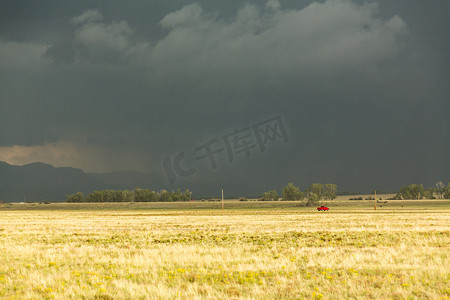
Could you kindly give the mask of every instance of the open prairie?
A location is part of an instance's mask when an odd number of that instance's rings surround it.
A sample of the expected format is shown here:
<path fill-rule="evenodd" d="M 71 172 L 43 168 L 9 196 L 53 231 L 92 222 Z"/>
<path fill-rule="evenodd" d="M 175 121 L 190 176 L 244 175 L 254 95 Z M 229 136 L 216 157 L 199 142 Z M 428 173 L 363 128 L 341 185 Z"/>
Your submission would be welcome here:
<path fill-rule="evenodd" d="M 326 203 L 332 210 L 320 213 L 313 208 L 300 207 L 294 202 L 227 201 L 223 212 L 218 202 L 164 203 L 47 204 L 0 204 L 0 297 L 7 299 L 219 299 L 251 298 L 264 299 L 403 299 L 408 298 L 449 299 L 450 292 L 450 201 L 390 201 L 374 210 L 372 201 L 341 201 Z"/>

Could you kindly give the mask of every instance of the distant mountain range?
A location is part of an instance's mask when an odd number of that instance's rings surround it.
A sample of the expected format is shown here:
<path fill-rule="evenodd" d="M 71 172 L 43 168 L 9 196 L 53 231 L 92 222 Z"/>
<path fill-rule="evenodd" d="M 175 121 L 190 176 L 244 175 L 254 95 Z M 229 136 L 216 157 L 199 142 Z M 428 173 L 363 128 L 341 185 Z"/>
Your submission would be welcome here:
<path fill-rule="evenodd" d="M 0 162 L 0 201 L 11 202 L 17 202 L 22 201 L 31 202 L 41 202 L 46 201 L 61 202 L 66 200 L 66 195 L 78 192 L 79 191 L 87 194 L 95 190 L 112 189 L 133 189 L 136 187 L 158 189 L 163 188 L 163 178 L 158 178 L 155 175 L 136 172 L 117 172 L 100 174 L 94 173 L 86 173 L 80 169 L 68 167 L 54 167 L 48 164 L 42 163 L 33 163 L 21 166 L 11 165 L 4 162 Z"/>

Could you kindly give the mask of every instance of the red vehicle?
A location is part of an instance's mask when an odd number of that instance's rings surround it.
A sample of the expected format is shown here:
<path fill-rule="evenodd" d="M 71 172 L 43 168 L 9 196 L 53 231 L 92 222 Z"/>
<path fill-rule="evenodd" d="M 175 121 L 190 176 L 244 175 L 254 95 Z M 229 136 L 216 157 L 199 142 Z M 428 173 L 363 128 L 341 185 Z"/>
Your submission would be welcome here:
<path fill-rule="evenodd" d="M 325 206 L 324 206 L 317 207 L 317 210 L 320 211 L 328 211 L 329 209 L 329 208 Z"/>

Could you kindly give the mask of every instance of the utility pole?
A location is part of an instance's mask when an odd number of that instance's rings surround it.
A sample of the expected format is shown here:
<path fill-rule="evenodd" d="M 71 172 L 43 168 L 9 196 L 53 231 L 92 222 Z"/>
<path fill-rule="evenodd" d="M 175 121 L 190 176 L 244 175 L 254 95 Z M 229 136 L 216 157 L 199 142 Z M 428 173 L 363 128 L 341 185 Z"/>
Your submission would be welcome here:
<path fill-rule="evenodd" d="M 222 212 L 224 209 L 224 202 L 223 189 L 222 190 Z"/>
<path fill-rule="evenodd" d="M 374 210 L 376 210 L 376 205 L 377 201 L 376 200 L 377 198 L 376 193 L 376 189 L 375 191 L 374 204 Z"/>

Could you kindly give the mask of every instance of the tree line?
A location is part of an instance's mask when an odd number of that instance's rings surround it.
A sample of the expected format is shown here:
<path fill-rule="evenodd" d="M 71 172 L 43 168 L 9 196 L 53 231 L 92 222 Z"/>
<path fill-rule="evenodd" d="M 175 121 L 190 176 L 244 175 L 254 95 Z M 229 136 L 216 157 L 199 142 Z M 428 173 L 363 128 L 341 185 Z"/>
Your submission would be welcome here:
<path fill-rule="evenodd" d="M 162 190 L 158 192 L 147 189 L 137 188 L 133 190 L 111 190 L 95 191 L 86 196 L 80 192 L 66 196 L 68 202 L 72 203 L 91 202 L 170 202 L 191 201 L 192 194 L 188 189 L 183 192 L 179 189 L 175 191 Z M 312 183 L 306 190 L 302 191 L 292 183 L 288 183 L 282 190 L 281 199 L 276 190 L 271 190 L 263 193 L 260 199 L 262 201 L 300 201 L 306 206 L 313 206 L 322 201 L 332 200 L 336 198 L 337 188 L 337 184 L 330 184 Z M 412 184 L 402 187 L 391 200 L 416 199 L 450 199 L 450 183 L 446 185 L 440 181 L 433 187 L 425 189 L 422 184 Z"/>
<path fill-rule="evenodd" d="M 85 197 L 83 193 L 79 192 L 66 196 L 67 202 L 71 203 L 94 202 L 170 202 L 191 201 L 191 196 L 192 194 L 188 189 L 183 192 L 179 189 L 175 191 L 162 190 L 158 192 L 147 189 L 136 188 L 134 191 L 128 190 L 109 190 L 95 191 L 89 194 Z"/>
<path fill-rule="evenodd" d="M 306 206 L 311 206 L 315 205 L 321 201 L 328 200 L 336 199 L 337 185 L 333 184 L 326 184 L 314 183 L 303 192 L 296 186 L 292 183 L 288 183 L 282 190 L 282 196 L 281 200 L 288 201 L 303 201 Z M 276 190 L 272 190 L 267 192 L 263 193 L 261 200 L 264 201 L 276 201 L 280 200 Z"/>
<path fill-rule="evenodd" d="M 416 200 L 425 199 L 450 199 L 450 182 L 446 186 L 443 182 L 439 181 L 434 186 L 427 189 L 424 188 L 423 184 L 411 184 L 406 186 L 402 186 L 397 194 L 392 198 L 397 200 L 410 199 L 418 199 Z"/>

